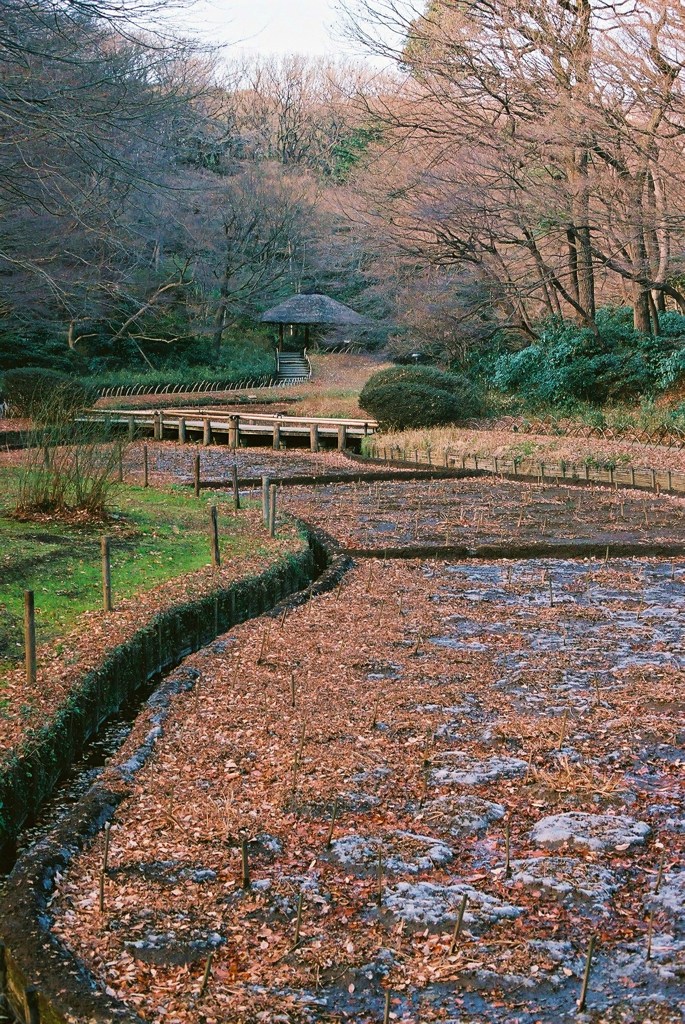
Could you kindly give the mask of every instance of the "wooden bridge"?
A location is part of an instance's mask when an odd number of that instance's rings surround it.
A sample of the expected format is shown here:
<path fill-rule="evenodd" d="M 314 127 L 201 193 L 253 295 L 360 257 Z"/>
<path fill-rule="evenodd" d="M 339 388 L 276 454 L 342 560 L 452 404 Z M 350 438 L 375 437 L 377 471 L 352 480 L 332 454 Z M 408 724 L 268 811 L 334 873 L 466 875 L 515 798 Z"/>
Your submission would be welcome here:
<path fill-rule="evenodd" d="M 179 442 L 198 441 L 205 445 L 226 444 L 235 449 L 245 443 L 258 445 L 270 442 L 275 451 L 289 441 L 309 443 L 311 451 L 318 451 L 322 443 L 343 450 L 352 444 L 358 447 L 362 438 L 377 431 L 379 425 L 373 420 L 343 419 L 264 414 L 255 414 L 247 412 L 234 413 L 212 410 L 199 412 L 186 409 L 149 410 L 90 409 L 79 417 L 79 421 L 107 423 L 112 429 L 127 430 L 130 438 L 149 435 L 158 440 L 173 439 Z"/>

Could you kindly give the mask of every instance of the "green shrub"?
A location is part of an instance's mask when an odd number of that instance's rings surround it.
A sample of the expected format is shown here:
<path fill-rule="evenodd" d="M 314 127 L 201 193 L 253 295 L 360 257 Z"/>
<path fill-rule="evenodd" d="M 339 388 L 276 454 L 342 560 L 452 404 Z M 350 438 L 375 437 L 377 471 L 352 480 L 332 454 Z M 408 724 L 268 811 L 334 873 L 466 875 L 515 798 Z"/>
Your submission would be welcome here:
<path fill-rule="evenodd" d="M 685 317 L 672 313 L 663 314 L 661 320 L 664 333 L 658 336 L 642 335 L 632 326 L 632 311 L 626 307 L 599 309 L 596 320 L 600 336 L 574 322 L 552 319 L 541 325 L 541 339 L 518 352 L 501 354 L 494 363 L 492 385 L 504 393 L 520 395 L 531 406 L 572 409 L 582 402 L 598 405 L 657 393 L 669 387 L 685 375 L 685 358 L 681 338 L 685 331 Z"/>
<path fill-rule="evenodd" d="M 47 423 L 69 417 L 92 402 L 94 397 L 92 390 L 79 379 L 49 369 L 29 367 L 31 368 L 7 370 L 3 378 L 3 388 L 4 396 L 15 416 L 31 418 L 41 423 Z"/>
<path fill-rule="evenodd" d="M 468 379 L 455 374 L 445 373 L 433 367 L 393 367 L 373 375 L 362 390 L 359 401 L 362 408 L 377 419 L 382 426 L 397 429 L 436 426 L 447 424 L 479 414 L 482 410 L 482 402 L 473 385 Z"/>

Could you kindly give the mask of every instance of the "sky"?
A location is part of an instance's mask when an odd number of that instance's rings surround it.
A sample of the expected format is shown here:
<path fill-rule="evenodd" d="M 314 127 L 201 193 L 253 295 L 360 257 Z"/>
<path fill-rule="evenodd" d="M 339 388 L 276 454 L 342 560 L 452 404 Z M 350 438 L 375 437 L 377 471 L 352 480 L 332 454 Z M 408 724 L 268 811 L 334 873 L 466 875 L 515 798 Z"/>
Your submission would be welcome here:
<path fill-rule="evenodd" d="M 355 55 L 355 49 L 341 38 L 340 19 L 336 12 L 336 0 L 200 0 L 191 9 L 190 26 L 210 42 L 235 44 L 244 53 L 306 53 L 316 55 Z"/>

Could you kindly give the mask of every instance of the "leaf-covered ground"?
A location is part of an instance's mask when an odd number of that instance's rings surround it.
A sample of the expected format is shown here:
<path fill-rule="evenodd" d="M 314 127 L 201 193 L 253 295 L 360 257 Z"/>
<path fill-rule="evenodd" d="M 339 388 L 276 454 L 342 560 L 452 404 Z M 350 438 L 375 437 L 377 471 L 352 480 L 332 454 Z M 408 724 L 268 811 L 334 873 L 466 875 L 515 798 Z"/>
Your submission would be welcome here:
<path fill-rule="evenodd" d="M 442 464 L 445 449 L 460 456 L 469 456 L 528 459 L 553 463 L 564 461 L 570 465 L 632 465 L 666 471 L 685 472 L 685 450 L 663 445 L 632 442 L 628 436 L 624 439 L 588 438 L 549 434 L 524 434 L 495 422 L 489 427 L 468 428 L 450 427 L 390 432 L 374 436 L 374 443 L 388 451 L 393 447 L 406 450 L 412 459 L 415 450 L 424 455 L 430 447 L 433 463 Z"/>
<path fill-rule="evenodd" d="M 594 541 L 603 545 L 630 543 L 675 543 L 685 541 L 685 499 L 630 490 L 512 483 L 471 479 L 441 481 L 354 483 L 315 488 L 294 488 L 284 493 L 285 507 L 330 531 L 346 547 L 378 550 L 419 545 L 474 546 L 482 544 L 566 543 L 573 540 Z"/>
<path fill-rule="evenodd" d="M 648 560 L 443 563 L 368 559 L 354 568 L 339 587 L 287 616 L 244 623 L 188 662 L 200 673 L 193 691 L 178 698 L 157 749 L 113 823 L 103 914 L 97 908 L 102 839 L 80 857 L 58 887 L 55 930 L 89 965 L 98 981 L 149 1020 L 216 1022 L 381 1021 L 388 991 L 390 1020 L 507 1024 L 576 1020 L 672 1024 L 681 1021 L 685 951 L 683 924 L 685 805 L 682 782 L 685 568 Z M 591 934 L 597 937 L 585 1016 L 574 1013 Z M 247 840 L 250 886 L 241 883 L 241 840 Z M 147 733 L 145 718 L 139 721 L 121 756 Z M 461 934 L 453 934 L 466 895 Z M 208 983 L 200 993 L 210 952 Z"/>
<path fill-rule="evenodd" d="M 210 563 L 208 502 L 218 498 L 205 491 L 199 502 L 189 495 L 126 489 L 119 494 L 119 520 L 113 520 L 105 530 L 112 535 L 113 613 L 94 610 L 101 606 L 99 530 L 70 526 L 58 520 L 33 523 L 0 520 L 0 581 L 4 582 L 0 604 L 12 629 L 9 639 L 22 653 L 23 643 L 20 614 L 23 588 L 35 590 L 38 639 L 36 684 L 28 684 L 22 662 L 5 658 L 0 664 L 0 766 L 55 713 L 85 674 L 97 666 L 111 649 L 126 640 L 168 607 L 200 597 L 240 577 L 257 573 L 288 553 L 301 549 L 304 542 L 292 525 L 282 526 L 276 539 L 270 539 L 262 524 L 260 511 L 252 507 L 236 514 L 221 495 L 219 522 L 222 568 L 214 569 Z"/>

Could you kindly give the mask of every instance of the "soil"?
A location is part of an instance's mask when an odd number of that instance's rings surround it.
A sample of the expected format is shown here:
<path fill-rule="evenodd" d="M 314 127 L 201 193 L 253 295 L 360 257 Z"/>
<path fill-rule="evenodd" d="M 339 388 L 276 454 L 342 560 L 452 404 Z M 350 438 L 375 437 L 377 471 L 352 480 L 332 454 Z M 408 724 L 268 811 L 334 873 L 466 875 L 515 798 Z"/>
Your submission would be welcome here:
<path fill-rule="evenodd" d="M 577 541 L 591 541 L 608 546 L 636 543 L 685 543 L 685 499 L 639 492 L 565 486 L 510 483 L 477 479 L 416 482 L 379 482 L 286 490 L 284 497 L 285 507 L 331 532 L 346 548 L 385 550 L 421 545 L 474 546 L 486 544 L 521 545 L 537 543 L 562 544 Z"/>
<path fill-rule="evenodd" d="M 368 557 L 352 569 L 335 592 L 318 596 L 286 615 L 244 623 L 185 663 L 201 673 L 194 691 L 177 696 L 157 747 L 113 821 L 103 914 L 97 909 L 103 839 L 79 856 L 58 884 L 52 931 L 83 959 L 99 984 L 146 1019 L 185 1022 L 373 1022 L 383 1020 L 388 992 L 390 1020 L 506 1024 L 556 1024 L 560 1021 L 681 1023 L 685 945 L 680 909 L 685 841 L 683 658 L 685 654 L 685 562 L 644 558 L 446 561 Z M 444 539 L 447 528 L 465 544 L 515 537 L 668 540 L 683 538 L 683 504 L 679 499 L 565 487 L 531 487 L 470 480 L 286 490 L 286 507 L 323 526 L 345 543 L 381 553 L 389 534 L 396 545 Z M 597 938 L 584 1014 L 576 1009 L 591 936 Z M 120 753 L 124 759 L 150 730 L 143 714 Z M 249 884 L 241 866 L 241 841 L 246 841 Z"/>

